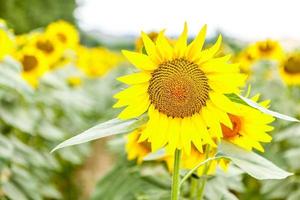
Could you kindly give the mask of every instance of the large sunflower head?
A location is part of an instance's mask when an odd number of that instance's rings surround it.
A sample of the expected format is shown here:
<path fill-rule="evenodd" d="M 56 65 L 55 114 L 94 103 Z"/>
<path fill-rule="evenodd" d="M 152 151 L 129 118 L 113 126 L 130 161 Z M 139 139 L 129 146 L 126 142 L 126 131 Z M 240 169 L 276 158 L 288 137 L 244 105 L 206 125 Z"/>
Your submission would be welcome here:
<path fill-rule="evenodd" d="M 280 74 L 285 83 L 289 85 L 300 85 L 300 54 L 298 51 L 287 56 L 283 61 L 280 66 L 279 71 L 280 69 Z"/>
<path fill-rule="evenodd" d="M 71 24 L 65 21 L 63 21 L 61 20 L 50 24 L 46 29 L 46 34 L 50 37 L 56 38 L 62 45 L 63 47 L 68 48 L 73 48 L 78 45 L 79 41 L 79 36 L 78 32 L 75 27 Z"/>
<path fill-rule="evenodd" d="M 27 47 L 17 52 L 15 56 L 17 60 L 21 63 L 22 69 L 22 75 L 25 80 L 33 87 L 37 87 L 38 83 L 38 79 L 48 70 L 48 64 L 46 59 L 42 53 L 38 51 L 34 48 Z"/>
<path fill-rule="evenodd" d="M 140 137 L 140 141 L 147 141 L 151 143 L 152 152 L 167 145 L 167 150 L 173 153 L 176 148 L 182 149 L 189 155 L 192 143 L 199 151 L 202 151 L 202 144 L 208 144 L 215 145 L 213 138 L 218 138 L 222 137 L 220 123 L 224 123 L 231 127 L 233 126 L 226 112 L 231 113 L 235 108 L 234 104 L 224 95 L 227 93 L 234 93 L 239 92 L 239 88 L 244 85 L 245 75 L 240 74 L 238 65 L 228 63 L 230 56 L 216 57 L 221 44 L 221 36 L 218 38 L 216 43 L 208 49 L 202 50 L 205 38 L 206 30 L 205 25 L 194 40 L 189 44 L 187 44 L 187 25 L 185 25 L 184 30 L 177 40 L 172 45 L 164 35 L 164 31 L 160 31 L 155 43 L 143 32 L 142 37 L 145 46 L 146 54 L 127 51 L 122 51 L 126 58 L 138 69 L 137 73 L 118 78 L 121 81 L 131 86 L 114 96 L 118 101 L 113 107 L 119 107 L 128 106 L 120 113 L 119 118 L 124 119 L 135 118 L 147 112 L 149 120 L 145 128 Z"/>
<path fill-rule="evenodd" d="M 221 123 L 223 137 L 224 139 L 241 147 L 247 150 L 252 150 L 253 148 L 258 150 L 262 152 L 265 150 L 260 143 L 269 143 L 273 138 L 267 133 L 273 130 L 273 126 L 268 125 L 276 119 L 269 115 L 263 113 L 253 108 L 243 104 L 235 103 L 237 108 L 240 108 L 233 114 L 228 114 L 233 126 L 231 128 Z M 260 102 L 261 106 L 268 107 L 269 101 Z M 251 99 L 258 102 L 259 96 L 260 95 L 256 95 Z"/>

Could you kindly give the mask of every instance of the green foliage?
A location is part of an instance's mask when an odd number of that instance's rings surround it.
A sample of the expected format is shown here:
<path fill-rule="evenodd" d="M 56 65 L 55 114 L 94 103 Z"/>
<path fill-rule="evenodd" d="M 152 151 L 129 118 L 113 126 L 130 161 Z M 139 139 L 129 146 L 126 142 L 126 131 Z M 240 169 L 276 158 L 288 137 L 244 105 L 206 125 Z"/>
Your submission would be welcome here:
<path fill-rule="evenodd" d="M 20 66 L 12 60 L 7 59 L 0 63 L 0 167 L 0 199 L 6 198 L 19 200 L 36 199 L 74 199 L 78 198 L 80 192 L 75 183 L 74 174 L 76 170 L 90 153 L 90 145 L 86 144 L 64 149 L 54 153 L 50 154 L 51 149 L 61 141 L 68 138 L 81 131 L 91 126 L 100 120 L 110 117 L 112 113 L 107 113 L 107 107 L 111 107 L 112 102 L 111 97 L 114 89 L 112 82 L 116 77 L 113 75 L 108 76 L 102 80 L 97 79 L 93 80 L 87 80 L 81 85 L 75 88 L 68 85 L 67 78 L 72 72 L 77 71 L 71 66 L 47 74 L 42 78 L 40 87 L 35 90 L 29 87 L 25 81 L 21 78 L 20 71 Z M 110 87 L 106 86 L 110 83 Z"/>
<path fill-rule="evenodd" d="M 73 14 L 76 7 L 76 1 L 74 0 L 28 0 L 0 0 L 0 17 L 6 20 L 10 27 L 14 29 L 17 34 L 25 33 L 37 28 L 44 27 L 51 22 L 61 19 L 74 23 L 75 21 Z"/>

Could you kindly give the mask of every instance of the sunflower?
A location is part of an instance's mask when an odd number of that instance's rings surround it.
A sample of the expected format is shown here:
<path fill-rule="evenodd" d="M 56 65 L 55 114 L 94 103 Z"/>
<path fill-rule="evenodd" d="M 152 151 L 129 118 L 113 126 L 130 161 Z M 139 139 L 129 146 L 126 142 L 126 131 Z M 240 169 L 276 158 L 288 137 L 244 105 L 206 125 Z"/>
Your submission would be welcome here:
<path fill-rule="evenodd" d="M 4 57 L 4 56 L 8 55 L 12 53 L 14 49 L 14 43 L 12 39 L 6 31 L 2 29 L 0 29 L 0 59 L 1 61 Z"/>
<path fill-rule="evenodd" d="M 259 59 L 268 59 L 277 61 L 281 61 L 283 57 L 284 53 L 282 48 L 279 42 L 272 40 L 269 39 L 264 41 L 259 41 L 249 47 L 249 48 L 253 48 L 253 51 L 256 51 L 258 58 Z"/>
<path fill-rule="evenodd" d="M 46 59 L 42 53 L 31 47 L 27 47 L 17 52 L 15 56 L 17 60 L 21 63 L 22 67 L 22 76 L 31 86 L 35 88 L 37 87 L 39 78 L 48 70 L 47 60 Z"/>
<path fill-rule="evenodd" d="M 31 40 L 29 45 L 31 45 L 38 50 L 43 53 L 47 60 L 48 60 L 49 66 L 50 64 L 52 68 L 54 64 L 59 61 L 59 60 L 62 56 L 64 51 L 61 45 L 57 41 L 55 38 L 51 38 L 44 34 L 38 34 Z"/>
<path fill-rule="evenodd" d="M 77 46 L 79 42 L 79 36 L 78 32 L 75 27 L 71 24 L 65 21 L 63 21 L 62 20 L 50 24 L 46 29 L 46 34 L 51 38 L 55 38 L 61 43 L 64 48 L 73 48 Z"/>
<path fill-rule="evenodd" d="M 98 47 L 90 48 L 79 46 L 76 51 L 77 53 L 77 59 L 76 63 L 79 68 L 80 69 L 88 76 L 93 78 L 98 77 L 103 75 L 114 67 L 122 60 L 120 56 L 112 52 L 107 49 Z"/>
<path fill-rule="evenodd" d="M 253 64 L 257 61 L 258 58 L 257 51 L 256 51 L 252 48 L 247 48 L 240 53 L 238 55 L 235 59 L 236 62 L 240 63 L 240 68 L 243 73 L 249 74 L 251 73 Z"/>
<path fill-rule="evenodd" d="M 264 149 L 260 143 L 269 143 L 273 138 L 267 133 L 273 130 L 273 126 L 268 125 L 276 119 L 270 115 L 265 114 L 253 108 L 243 104 L 235 103 L 238 110 L 235 110 L 235 114 L 228 114 L 229 117 L 234 127 L 230 128 L 226 124 L 221 124 L 223 139 L 235 144 L 245 149 L 250 151 L 254 148 L 264 153 Z M 269 100 L 260 103 L 261 106 L 268 107 L 270 101 Z M 253 101 L 258 101 L 260 95 L 257 95 L 252 98 Z"/>
<path fill-rule="evenodd" d="M 147 54 L 132 52 L 124 50 L 123 53 L 130 62 L 140 70 L 136 73 L 128 75 L 118 78 L 118 80 L 127 84 L 130 86 L 114 96 L 118 101 L 113 107 L 121 107 L 128 106 L 117 116 L 121 119 L 128 119 L 137 117 L 147 112 L 149 120 L 141 134 L 140 141 L 147 141 L 151 143 L 151 150 L 154 151 L 167 145 L 167 151 L 174 153 L 175 149 L 183 149 L 189 156 L 191 149 L 191 143 L 201 152 L 203 151 L 202 146 L 206 144 L 216 145 L 213 137 L 222 138 L 220 123 L 223 123 L 232 128 L 231 120 L 226 113 L 230 113 L 236 109 L 234 105 L 225 95 L 227 93 L 234 93 L 239 92 L 239 87 L 243 86 L 246 76 L 240 73 L 238 65 L 228 63 L 230 56 L 226 56 L 214 58 L 221 44 L 221 35 L 213 46 L 205 50 L 201 50 L 205 39 L 206 29 L 205 25 L 192 43 L 187 44 L 187 25 L 185 24 L 184 30 L 177 40 L 174 44 L 170 44 L 164 35 L 164 31 L 160 32 L 155 43 L 142 31 L 142 36 Z"/>
<path fill-rule="evenodd" d="M 284 59 L 279 68 L 280 74 L 285 83 L 289 85 L 300 85 L 300 53 L 298 52 L 296 52 L 289 55 Z"/>
<path fill-rule="evenodd" d="M 150 153 L 151 153 L 151 148 L 150 144 L 146 141 L 142 142 L 138 142 L 140 136 L 142 131 L 143 131 L 144 127 L 142 127 L 134 131 L 126 136 L 127 141 L 126 145 L 126 149 L 127 155 L 128 160 L 134 160 L 136 159 L 139 164 L 142 163 L 143 159 Z"/>

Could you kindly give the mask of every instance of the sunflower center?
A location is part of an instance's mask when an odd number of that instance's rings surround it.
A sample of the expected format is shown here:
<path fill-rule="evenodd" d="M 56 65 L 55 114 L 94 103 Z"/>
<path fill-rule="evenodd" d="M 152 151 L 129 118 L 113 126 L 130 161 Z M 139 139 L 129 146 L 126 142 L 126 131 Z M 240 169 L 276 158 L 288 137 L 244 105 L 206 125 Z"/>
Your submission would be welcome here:
<path fill-rule="evenodd" d="M 44 52 L 49 54 L 53 52 L 54 51 L 54 47 L 52 43 L 48 40 L 44 41 L 38 41 L 36 45 L 38 49 L 39 49 Z"/>
<path fill-rule="evenodd" d="M 22 60 L 23 70 L 26 72 L 30 71 L 34 69 L 38 66 L 38 61 L 36 57 L 34 56 L 29 55 L 25 55 Z"/>
<path fill-rule="evenodd" d="M 285 72 L 292 74 L 296 74 L 300 73 L 300 58 L 296 57 L 297 58 L 293 57 L 290 57 L 287 61 L 285 65 L 284 64 L 284 68 Z"/>
<path fill-rule="evenodd" d="M 239 133 L 241 129 L 241 119 L 239 117 L 229 114 L 229 117 L 232 123 L 233 127 L 233 129 L 228 128 L 228 127 L 223 124 L 221 124 L 221 125 L 223 136 L 226 139 L 232 138 L 241 134 Z"/>
<path fill-rule="evenodd" d="M 259 50 L 264 53 L 268 53 L 272 51 L 274 48 L 274 46 L 268 42 L 264 43 L 266 44 L 262 44 L 259 46 Z"/>
<path fill-rule="evenodd" d="M 66 34 L 60 33 L 58 33 L 57 36 L 59 40 L 63 43 L 66 43 L 67 39 L 68 38 L 64 35 Z"/>
<path fill-rule="evenodd" d="M 150 98 L 151 103 L 155 106 L 156 109 L 170 117 L 178 117 L 182 118 L 187 117 L 199 112 L 204 105 L 205 107 L 209 94 L 209 89 L 208 80 L 203 71 L 199 69 L 198 65 L 189 61 L 185 59 L 176 59 L 160 64 L 158 68 L 152 73 L 152 78 L 150 79 L 148 91 Z"/>

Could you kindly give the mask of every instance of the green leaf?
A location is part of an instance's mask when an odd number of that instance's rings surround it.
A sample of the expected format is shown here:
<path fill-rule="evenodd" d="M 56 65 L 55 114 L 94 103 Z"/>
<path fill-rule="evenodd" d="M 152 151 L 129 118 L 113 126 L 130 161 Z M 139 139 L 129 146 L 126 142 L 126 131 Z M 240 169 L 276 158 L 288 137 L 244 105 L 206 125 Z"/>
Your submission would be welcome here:
<path fill-rule="evenodd" d="M 143 170 L 140 166 L 136 166 L 135 163 L 131 162 L 121 159 L 114 168 L 101 179 L 97 184 L 92 195 L 91 200 L 99 200 L 97 199 L 106 200 L 144 200 L 148 199 L 155 200 L 170 199 L 169 195 L 170 189 L 169 181 L 163 174 L 157 173 L 157 169 L 154 169 L 152 165 L 150 169 L 152 174 L 150 175 L 143 174 Z"/>
<path fill-rule="evenodd" d="M 6 87 L 11 89 L 15 90 L 24 95 L 24 94 L 29 95 L 33 94 L 33 89 L 22 79 L 20 71 L 20 67 L 19 64 L 11 59 L 7 59 L 3 62 L 1 63 L 0 68 L 0 75 L 1 73 L 0 80 L 0 86 Z"/>
<path fill-rule="evenodd" d="M 300 125 L 298 124 L 295 125 L 291 126 L 287 128 L 286 128 L 278 133 L 274 136 L 274 140 L 277 142 L 283 141 L 289 139 L 295 140 L 293 139 L 298 138 L 300 137 Z"/>
<path fill-rule="evenodd" d="M 152 161 L 157 160 L 163 158 L 166 154 L 165 149 L 160 149 L 155 152 L 150 153 L 146 156 L 145 156 L 143 160 L 146 161 Z"/>
<path fill-rule="evenodd" d="M 268 114 L 280 119 L 282 119 L 288 121 L 296 122 L 300 122 L 298 119 L 282 114 L 274 111 L 272 111 L 262 106 L 255 102 L 250 99 L 244 97 L 240 95 L 238 95 L 242 100 L 250 106 L 257 109 L 266 114 Z"/>
<path fill-rule="evenodd" d="M 292 173 L 287 172 L 277 166 L 268 160 L 257 154 L 253 152 L 249 151 L 247 151 L 231 143 L 224 141 L 223 140 L 219 148 L 219 154 L 224 155 L 229 159 L 236 165 L 251 176 L 255 178 L 260 180 L 271 179 L 283 179 L 287 177 L 292 175 Z"/>
<path fill-rule="evenodd" d="M 65 147 L 79 144 L 87 142 L 105 137 L 113 135 L 122 134 L 127 133 L 134 130 L 139 127 L 146 122 L 147 118 L 146 116 L 142 116 L 142 117 L 125 121 L 116 118 L 97 125 L 87 130 L 82 133 L 71 138 L 61 143 L 52 150 L 51 152 L 53 152 L 57 150 Z"/>

